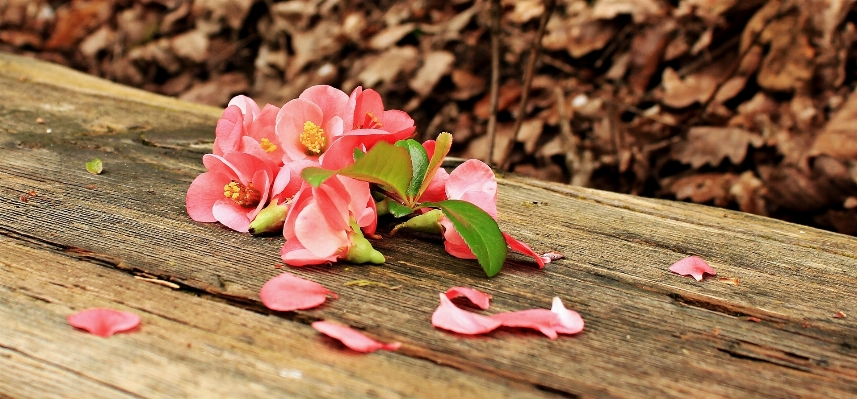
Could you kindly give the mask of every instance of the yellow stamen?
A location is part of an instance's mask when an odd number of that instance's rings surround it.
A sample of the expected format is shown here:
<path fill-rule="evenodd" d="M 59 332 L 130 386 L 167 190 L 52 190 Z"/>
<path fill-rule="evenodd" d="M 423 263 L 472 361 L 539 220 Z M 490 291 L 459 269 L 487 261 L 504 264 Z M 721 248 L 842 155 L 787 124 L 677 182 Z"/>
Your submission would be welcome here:
<path fill-rule="evenodd" d="M 268 139 L 266 138 L 262 138 L 261 141 L 261 147 L 266 153 L 270 153 L 276 151 L 278 147 L 274 144 Z"/>
<path fill-rule="evenodd" d="M 310 121 L 304 123 L 304 129 L 299 138 L 300 143 L 306 147 L 308 155 L 318 155 L 322 153 L 326 144 L 326 138 L 324 134 L 324 131 L 321 127 Z"/>
<path fill-rule="evenodd" d="M 229 198 L 237 204 L 246 207 L 254 207 L 259 204 L 261 197 L 261 193 L 253 187 L 253 183 L 250 183 L 246 186 L 234 180 L 224 186 L 224 197 Z"/>

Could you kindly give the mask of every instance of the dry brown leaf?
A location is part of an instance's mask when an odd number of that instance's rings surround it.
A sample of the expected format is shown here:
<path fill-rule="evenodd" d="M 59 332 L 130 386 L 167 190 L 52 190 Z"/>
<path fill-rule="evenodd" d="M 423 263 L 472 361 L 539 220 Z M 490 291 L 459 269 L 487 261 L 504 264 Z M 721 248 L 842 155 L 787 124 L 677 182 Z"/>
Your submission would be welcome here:
<path fill-rule="evenodd" d="M 192 14 L 201 20 L 217 23 L 222 20 L 232 29 L 236 30 L 240 29 L 251 7 L 255 1 L 253 0 L 193 0 Z"/>
<path fill-rule="evenodd" d="M 765 199 L 765 195 L 766 191 L 764 183 L 754 175 L 752 171 L 744 171 L 738 178 L 729 190 L 729 192 L 735 199 L 741 211 L 765 216 L 768 214 Z"/>
<path fill-rule="evenodd" d="M 533 154 L 536 148 L 536 145 L 543 131 L 544 125 L 544 120 L 541 118 L 532 118 L 534 119 L 529 119 L 523 122 L 518 133 L 517 141 L 524 144 L 525 153 L 529 154 Z"/>
<path fill-rule="evenodd" d="M 197 63 L 203 63 L 209 56 L 209 41 L 208 37 L 204 32 L 197 30 L 193 30 L 173 37 L 170 43 L 170 47 L 173 52 L 180 57 L 190 60 Z"/>
<path fill-rule="evenodd" d="M 659 2 L 655 0 L 597 0 L 593 6 L 592 14 L 594 18 L 607 20 L 611 20 L 622 14 L 631 15 L 635 23 L 639 23 L 650 22 L 666 15 L 667 9 Z"/>
<path fill-rule="evenodd" d="M 730 173 L 723 174 L 715 173 L 706 173 L 704 174 L 696 174 L 683 177 L 674 180 L 670 179 L 666 179 L 663 183 L 666 189 L 675 195 L 677 199 L 682 200 L 689 199 L 696 203 L 706 203 L 713 201 L 716 206 L 725 207 L 733 200 L 730 194 L 730 188 L 738 177 Z"/>
<path fill-rule="evenodd" d="M 291 58 L 286 75 L 287 80 L 291 80 L 309 63 L 321 60 L 328 56 L 340 52 L 344 44 L 336 38 L 340 31 L 340 24 L 329 20 L 321 20 L 311 31 L 294 33 L 292 37 L 292 46 L 295 52 L 294 57 Z"/>
<path fill-rule="evenodd" d="M 513 5 L 514 7 L 512 11 L 506 15 L 510 21 L 518 24 L 522 24 L 541 16 L 545 12 L 544 3 L 542 0 L 503 0 L 502 3 L 504 6 Z"/>
<path fill-rule="evenodd" d="M 762 137 L 739 128 L 695 127 L 688 132 L 687 140 L 678 142 L 673 145 L 671 151 L 671 156 L 682 163 L 689 164 L 695 169 L 707 164 L 717 167 L 723 159 L 728 157 L 732 164 L 737 165 L 743 162 L 749 145 L 758 146 L 763 144 Z"/>
<path fill-rule="evenodd" d="M 521 84 L 516 80 L 508 82 L 501 87 L 499 91 L 497 110 L 499 112 L 507 109 L 518 100 L 522 92 Z M 478 102 L 474 106 L 473 112 L 476 117 L 483 120 L 488 118 L 490 106 L 490 93 L 486 93 L 486 95 Z"/>
<path fill-rule="evenodd" d="M 416 68 L 418 55 L 417 49 L 412 46 L 404 46 L 390 48 L 375 58 L 364 70 L 360 72 L 357 78 L 365 87 L 373 87 L 381 83 L 386 83 L 395 79 L 403 72 L 409 72 Z"/>
<path fill-rule="evenodd" d="M 210 80 L 196 84 L 186 92 L 178 97 L 182 100 L 201 103 L 216 106 L 225 106 L 233 96 L 247 91 L 249 87 L 249 81 L 243 73 L 233 72 L 218 76 Z"/>
<path fill-rule="evenodd" d="M 486 83 L 485 79 L 476 75 L 465 69 L 454 69 L 451 74 L 452 83 L 456 86 L 456 90 L 450 95 L 452 99 L 459 100 L 466 100 L 485 91 Z"/>
<path fill-rule="evenodd" d="M 45 44 L 45 48 L 53 50 L 61 49 L 68 50 L 72 49 L 92 31 L 106 22 L 113 15 L 113 2 L 98 0 L 81 0 L 64 4 L 56 10 L 56 23 L 48 40 Z"/>
<path fill-rule="evenodd" d="M 422 97 L 428 96 L 442 77 L 448 74 L 452 65 L 455 60 L 455 56 L 451 53 L 446 51 L 433 51 L 425 56 L 423 66 L 417 71 L 415 76 L 410 80 L 409 84 L 412 89 Z"/>
<path fill-rule="evenodd" d="M 376 50 L 385 50 L 396 44 L 396 43 L 415 30 L 417 24 L 411 23 L 398 25 L 389 27 L 379 32 L 369 40 L 369 48 Z"/>
<path fill-rule="evenodd" d="M 671 24 L 660 24 L 643 30 L 633 38 L 630 53 L 630 69 L 628 77 L 628 83 L 632 89 L 639 93 L 646 90 L 653 75 L 659 68 L 659 65 L 664 53 L 672 29 Z"/>
<path fill-rule="evenodd" d="M 547 50 L 565 50 L 574 58 L 579 58 L 593 51 L 602 49 L 609 41 L 613 39 L 618 31 L 615 25 L 611 22 L 584 18 L 570 19 L 552 18 L 547 25 L 547 31 L 542 41 L 542 46 Z"/>
<path fill-rule="evenodd" d="M 824 154 L 829 155 L 835 158 L 846 159 L 857 159 L 857 117 L 857 91 L 853 91 L 846 102 L 832 117 L 825 127 L 817 137 L 811 147 L 808 155 L 813 156 Z"/>
<path fill-rule="evenodd" d="M 35 48 L 42 48 L 42 39 L 40 35 L 32 32 L 5 29 L 0 31 L 0 42 L 2 42 L 17 47 L 22 47 L 29 46 Z"/>

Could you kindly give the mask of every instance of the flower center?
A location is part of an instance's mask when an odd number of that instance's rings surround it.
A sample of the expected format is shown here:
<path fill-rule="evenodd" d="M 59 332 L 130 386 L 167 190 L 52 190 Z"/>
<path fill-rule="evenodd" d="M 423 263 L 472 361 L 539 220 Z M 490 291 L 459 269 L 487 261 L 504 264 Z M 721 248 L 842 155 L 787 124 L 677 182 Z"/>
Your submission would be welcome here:
<path fill-rule="evenodd" d="M 299 138 L 300 143 L 306 147 L 308 155 L 318 155 L 323 152 L 326 142 L 326 138 L 324 134 L 324 131 L 321 127 L 310 121 L 304 123 L 304 129 Z"/>
<path fill-rule="evenodd" d="M 274 144 L 268 139 L 266 138 L 262 138 L 261 141 L 261 147 L 266 153 L 270 153 L 276 151 L 278 147 Z"/>
<path fill-rule="evenodd" d="M 364 129 L 362 128 L 371 129 L 377 129 L 382 127 L 383 125 L 378 118 L 374 116 L 371 112 L 365 112 L 364 119 L 362 123 L 355 125 L 354 129 Z"/>
<path fill-rule="evenodd" d="M 224 197 L 228 198 L 235 202 L 235 203 L 244 207 L 254 207 L 259 204 L 261 197 L 261 193 L 253 187 L 253 183 L 250 183 L 246 186 L 234 180 L 224 186 Z"/>

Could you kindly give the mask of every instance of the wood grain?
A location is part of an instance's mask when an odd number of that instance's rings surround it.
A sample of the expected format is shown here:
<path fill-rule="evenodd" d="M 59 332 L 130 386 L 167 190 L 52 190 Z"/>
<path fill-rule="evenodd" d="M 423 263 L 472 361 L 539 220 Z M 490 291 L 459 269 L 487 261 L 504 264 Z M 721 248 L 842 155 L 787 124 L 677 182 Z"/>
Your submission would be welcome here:
<path fill-rule="evenodd" d="M 311 311 L 267 316 L 256 295 L 262 284 L 276 274 L 281 237 L 255 238 L 231 232 L 218 225 L 195 223 L 187 217 L 183 201 L 189 183 L 203 170 L 199 154 L 213 138 L 214 118 L 207 114 L 136 102 L 133 97 L 99 97 L 42 83 L 24 82 L 0 76 L 0 96 L 19 100 L 0 107 L 0 238 L 34 253 L 81 264 L 118 282 L 128 272 L 144 272 L 181 285 L 185 291 L 210 293 L 199 298 L 154 287 L 177 297 L 169 302 L 175 309 L 166 320 L 200 320 L 182 309 L 186 302 L 248 322 L 245 334 L 256 341 L 268 339 L 272 323 L 314 340 L 303 323 L 322 318 L 355 326 L 380 339 L 405 344 L 397 353 L 354 357 L 344 377 L 323 381 L 334 389 L 394 383 L 375 379 L 367 374 L 407 373 L 401 383 L 422 386 L 420 365 L 435 363 L 451 367 L 462 385 L 478 390 L 501 381 L 523 394 L 616 397 L 842 397 L 857 395 L 857 239 L 850 237 L 732 211 L 682 203 L 648 199 L 510 177 L 500 179 L 500 226 L 539 251 L 556 250 L 568 257 L 539 270 L 523 257 L 512 256 L 498 277 L 487 279 L 477 263 L 448 257 L 438 240 L 406 234 L 388 237 L 389 221 L 381 228 L 384 238 L 374 244 L 387 256 L 387 263 L 376 266 L 338 265 L 287 269 L 335 290 L 341 298 Z M 429 322 L 440 292 L 457 285 L 472 286 L 494 297 L 489 313 L 549 306 L 554 295 L 585 318 L 586 328 L 582 334 L 553 341 L 533 332 L 503 329 L 482 337 L 462 337 L 432 328 Z M 63 296 L 46 305 L 7 289 L 0 297 L 19 305 L 7 314 L 35 313 L 29 320 L 47 320 L 81 300 Z M 305 360 L 304 368 L 320 362 L 330 369 L 347 369 L 339 363 L 342 348 L 319 342 L 307 351 L 304 344 L 279 348 Z M 701 256 L 717 269 L 718 276 L 700 282 L 668 272 L 668 265 L 690 254 Z M 131 336 L 157 346 L 181 326 L 164 323 L 133 335 L 95 342 L 115 345 Z M 141 309 L 151 286 L 134 280 L 122 305 Z M 195 374 L 197 360 L 174 350 L 156 359 Z M 211 375 L 200 372 L 200 380 L 236 382 L 257 377 L 224 368 Z M 265 361 L 264 351 L 238 345 L 232 355 L 249 361 Z M 344 286 L 357 278 L 379 281 L 402 289 Z M 90 175 L 82 164 L 96 156 L 104 160 L 105 174 Z M 33 362 L 15 354 L 15 361 L 0 361 L 23 366 Z M 102 129 L 92 129 L 94 119 L 111 121 Z M 68 372 L 80 376 L 86 366 L 71 365 Z M 147 398 L 153 393 L 139 388 L 128 391 Z M 43 336 L 50 345 L 64 345 L 59 339 Z M 388 358 L 402 363 L 369 366 Z M 72 103 L 73 111 L 48 105 Z M 737 278 L 736 286 L 716 277 Z M 391 388 L 389 395 L 411 396 Z M 189 382 L 178 378 L 174 384 L 187 387 Z M 99 356 L 87 351 L 69 356 Z M 140 381 L 167 377 L 153 374 Z M 832 318 L 838 310 L 850 316 Z M 215 342 L 218 330 L 207 330 Z M 32 189 L 37 195 L 21 200 Z M 48 122 L 36 125 L 37 116 Z"/>

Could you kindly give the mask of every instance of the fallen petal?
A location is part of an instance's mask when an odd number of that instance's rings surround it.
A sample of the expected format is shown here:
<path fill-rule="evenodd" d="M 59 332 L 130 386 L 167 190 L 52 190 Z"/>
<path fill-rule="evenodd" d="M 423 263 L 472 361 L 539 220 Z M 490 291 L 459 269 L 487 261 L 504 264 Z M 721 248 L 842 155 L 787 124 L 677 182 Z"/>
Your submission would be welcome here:
<path fill-rule="evenodd" d="M 475 305 L 481 309 L 488 309 L 491 296 L 475 289 L 466 287 L 452 287 L 446 291 L 447 298 L 451 299 L 462 296 L 467 298 Z"/>
<path fill-rule="evenodd" d="M 440 296 L 440 304 L 432 316 L 432 326 L 463 334 L 467 334 L 471 335 L 482 334 L 492 331 L 501 325 L 501 321 L 485 316 L 480 315 L 463 310 L 455 306 L 443 292 Z"/>
<path fill-rule="evenodd" d="M 547 263 L 541 256 L 536 253 L 525 243 L 519 241 L 510 235 L 504 232 L 502 233 L 507 244 L 511 249 L 515 251 L 531 257 L 535 260 L 538 265 L 540 269 L 544 268 L 545 263 Z"/>
<path fill-rule="evenodd" d="M 553 261 L 563 259 L 564 255 L 560 253 L 553 251 L 549 251 L 542 255 L 540 255 L 540 258 L 545 262 L 543 263 L 547 264 Z"/>
<path fill-rule="evenodd" d="M 85 330 L 92 334 L 104 337 L 108 337 L 118 332 L 130 330 L 137 327 L 140 323 L 140 317 L 133 313 L 101 308 L 94 308 L 86 310 L 67 316 L 68 323 L 74 327 Z"/>
<path fill-rule="evenodd" d="M 278 311 L 290 311 L 311 308 L 320 305 L 325 302 L 327 294 L 337 298 L 336 294 L 317 283 L 296 276 L 289 273 L 283 273 L 266 282 L 261 289 L 260 296 L 262 302 L 267 308 Z"/>
<path fill-rule="evenodd" d="M 507 327 L 528 328 L 535 329 L 552 339 L 557 339 L 557 332 L 556 328 L 561 325 L 560 319 L 558 314 L 546 309 L 530 309 L 522 311 L 507 312 L 496 314 L 490 317 L 501 322 L 503 326 Z"/>
<path fill-rule="evenodd" d="M 703 274 L 716 275 L 716 271 L 702 259 L 696 256 L 690 256 L 677 262 L 670 266 L 669 270 L 680 275 L 689 275 L 693 277 L 698 281 L 703 280 Z"/>
<path fill-rule="evenodd" d="M 386 344 L 372 339 L 357 331 L 349 327 L 339 325 L 324 321 L 312 322 L 311 326 L 318 331 L 328 336 L 336 339 L 340 341 L 346 346 L 351 349 L 359 352 L 370 353 L 380 349 L 392 351 L 396 350 L 402 345 L 398 342 Z"/>
<path fill-rule="evenodd" d="M 583 330 L 584 326 L 584 322 L 581 316 L 575 311 L 566 309 L 559 297 L 554 297 L 552 305 L 551 312 L 556 313 L 559 319 L 559 326 L 554 327 L 558 333 L 565 334 L 576 334 Z"/>

